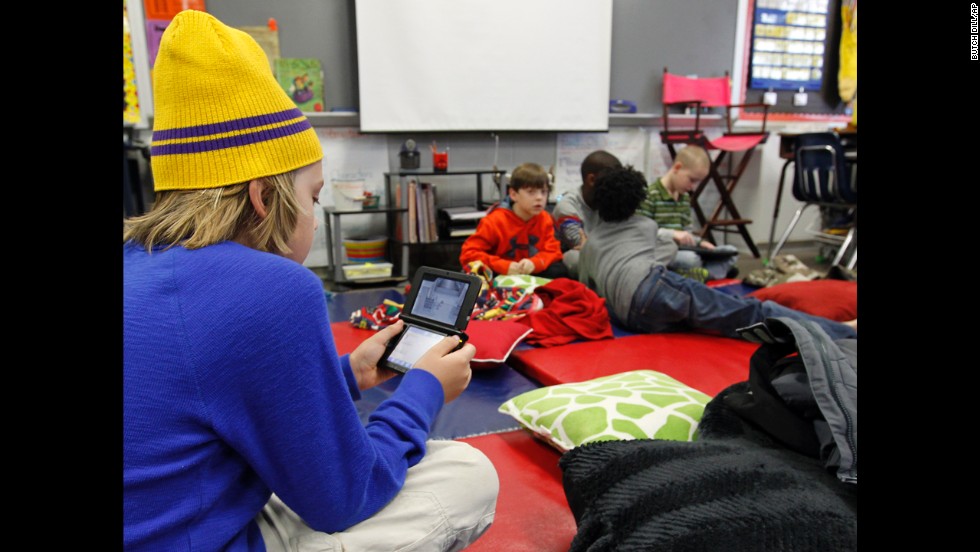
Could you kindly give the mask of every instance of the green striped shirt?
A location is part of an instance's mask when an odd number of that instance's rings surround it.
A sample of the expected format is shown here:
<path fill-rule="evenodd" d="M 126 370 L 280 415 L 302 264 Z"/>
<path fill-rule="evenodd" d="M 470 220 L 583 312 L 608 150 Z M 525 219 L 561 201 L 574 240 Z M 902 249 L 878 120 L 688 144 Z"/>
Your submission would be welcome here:
<path fill-rule="evenodd" d="M 677 200 L 673 199 L 662 183 L 660 178 L 648 186 L 647 195 L 638 208 L 637 213 L 655 220 L 661 229 L 686 230 L 690 231 L 692 222 L 690 194 L 686 193 L 680 194 Z"/>

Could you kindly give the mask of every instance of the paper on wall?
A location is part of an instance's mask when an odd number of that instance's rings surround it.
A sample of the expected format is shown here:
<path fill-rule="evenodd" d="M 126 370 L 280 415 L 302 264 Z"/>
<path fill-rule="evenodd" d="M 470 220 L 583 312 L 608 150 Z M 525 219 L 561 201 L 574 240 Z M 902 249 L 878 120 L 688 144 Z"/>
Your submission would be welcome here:
<path fill-rule="evenodd" d="M 583 133 L 559 133 L 556 140 L 557 144 L 555 178 L 555 197 L 568 191 L 577 189 L 581 184 L 581 163 L 587 155 L 596 150 L 604 150 L 614 155 L 625 165 L 631 165 L 644 173 L 650 181 L 647 169 L 647 151 L 648 133 L 646 129 L 639 127 L 613 127 L 607 132 Z"/>

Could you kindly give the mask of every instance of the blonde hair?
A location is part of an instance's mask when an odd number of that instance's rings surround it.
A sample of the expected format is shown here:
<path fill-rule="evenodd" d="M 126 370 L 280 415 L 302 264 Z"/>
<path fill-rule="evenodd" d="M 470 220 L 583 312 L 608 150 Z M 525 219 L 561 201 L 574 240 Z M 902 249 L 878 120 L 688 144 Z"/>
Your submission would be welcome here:
<path fill-rule="evenodd" d="M 518 191 L 523 188 L 542 189 L 550 192 L 551 188 L 551 183 L 549 175 L 544 168 L 537 164 L 533 163 L 523 163 L 517 167 L 512 171 L 510 180 L 508 184 L 508 188 Z"/>
<path fill-rule="evenodd" d="M 151 252 L 155 247 L 180 245 L 189 249 L 196 249 L 228 240 L 238 241 L 255 249 L 283 255 L 291 252 L 287 244 L 294 231 L 301 208 L 296 198 L 294 183 L 296 171 L 259 178 L 263 187 L 262 198 L 267 210 L 267 217 L 259 217 L 252 205 L 249 194 L 249 181 L 229 186 L 196 190 L 169 190 L 158 192 L 154 206 L 148 213 L 124 220 L 123 243 L 133 241 Z"/>
<path fill-rule="evenodd" d="M 678 151 L 675 161 L 681 163 L 682 167 L 689 169 L 700 168 L 708 168 L 711 162 L 710 158 L 705 149 L 700 146 L 694 145 L 688 145 Z"/>

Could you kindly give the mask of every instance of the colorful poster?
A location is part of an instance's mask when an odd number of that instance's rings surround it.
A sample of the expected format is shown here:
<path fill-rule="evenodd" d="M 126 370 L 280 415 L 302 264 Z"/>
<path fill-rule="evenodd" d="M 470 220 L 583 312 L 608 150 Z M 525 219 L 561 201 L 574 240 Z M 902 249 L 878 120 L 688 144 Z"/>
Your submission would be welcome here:
<path fill-rule="evenodd" d="M 819 90 L 823 79 L 823 65 L 826 47 L 828 22 L 830 18 L 829 0 L 759 0 L 755 7 L 752 32 L 751 74 L 749 88 L 781 90 Z"/>
<path fill-rule="evenodd" d="M 132 38 L 126 5 L 126 0 L 123 0 L 123 103 L 123 124 L 136 124 L 140 122 L 140 110 L 137 92 L 135 65 L 133 55 Z"/>
<path fill-rule="evenodd" d="M 320 61 L 314 58 L 279 58 L 274 62 L 275 74 L 279 83 L 299 108 L 305 112 L 324 112 L 323 77 Z"/>

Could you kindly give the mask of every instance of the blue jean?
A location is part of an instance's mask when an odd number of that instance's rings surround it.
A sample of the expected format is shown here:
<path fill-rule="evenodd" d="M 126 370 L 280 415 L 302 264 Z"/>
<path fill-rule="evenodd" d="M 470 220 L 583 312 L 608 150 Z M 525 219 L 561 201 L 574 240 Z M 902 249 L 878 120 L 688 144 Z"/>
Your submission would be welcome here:
<path fill-rule="evenodd" d="M 810 320 L 820 325 L 832 339 L 856 338 L 856 331 L 849 326 L 832 320 L 794 310 L 770 301 L 760 301 L 754 298 L 733 296 L 716 290 L 667 270 L 662 266 L 655 266 L 634 293 L 626 326 L 631 331 L 642 333 L 657 333 L 692 330 L 704 330 L 713 331 L 729 337 L 741 338 L 734 330 L 763 321 L 767 318 L 783 316 L 799 320 Z"/>

